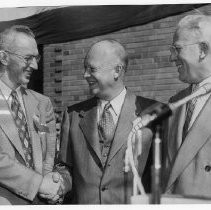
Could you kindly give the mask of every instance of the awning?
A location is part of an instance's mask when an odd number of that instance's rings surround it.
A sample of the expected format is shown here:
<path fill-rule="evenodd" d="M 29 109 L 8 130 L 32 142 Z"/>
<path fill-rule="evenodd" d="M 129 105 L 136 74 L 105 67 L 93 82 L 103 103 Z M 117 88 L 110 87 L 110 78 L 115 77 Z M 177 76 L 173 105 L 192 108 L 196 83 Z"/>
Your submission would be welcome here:
<path fill-rule="evenodd" d="M 11 13 L 14 17 L 9 20 L 4 22 L 3 15 L 0 15 L 3 21 L 0 22 L 0 31 L 14 24 L 21 24 L 29 26 L 36 34 L 36 38 L 39 44 L 59 43 L 82 39 L 113 32 L 122 29 L 133 26 L 141 25 L 163 18 L 179 14 L 206 5 L 204 4 L 172 4 L 170 5 L 125 5 L 91 6 L 78 6 L 56 7 L 32 7 L 11 9 L 13 8 L 7 8 L 7 14 Z M 25 10 L 25 12 L 20 11 L 18 16 L 18 10 Z M 16 17 L 14 13 L 16 10 Z"/>

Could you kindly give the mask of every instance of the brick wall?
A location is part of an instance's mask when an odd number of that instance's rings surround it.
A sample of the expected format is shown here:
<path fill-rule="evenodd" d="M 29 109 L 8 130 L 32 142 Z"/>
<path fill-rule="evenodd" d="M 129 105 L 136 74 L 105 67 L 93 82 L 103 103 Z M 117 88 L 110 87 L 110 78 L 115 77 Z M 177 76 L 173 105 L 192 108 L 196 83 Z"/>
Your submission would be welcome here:
<path fill-rule="evenodd" d="M 170 52 L 169 51 L 169 46 L 172 42 L 172 37 L 177 23 L 186 13 L 176 16 L 165 18 L 142 26 L 132 27 L 112 33 L 87 39 L 58 44 L 45 45 L 43 49 L 44 55 L 44 94 L 50 96 L 54 105 L 56 112 L 60 113 L 66 105 L 70 105 L 85 100 L 90 97 L 87 84 L 83 77 L 84 68 L 83 67 L 83 60 L 87 51 L 92 44 L 99 40 L 110 38 L 115 39 L 124 45 L 129 54 L 130 60 L 128 70 L 125 77 L 125 84 L 135 93 L 142 96 L 158 100 L 163 102 L 167 102 L 170 96 L 174 95 L 176 92 L 185 87 L 185 84 L 182 83 L 177 79 L 178 75 L 176 67 L 171 63 L 169 61 Z M 199 10 L 205 12 L 203 13 L 211 14 L 211 5 L 200 8 Z M 194 13 L 194 11 L 190 11 L 189 14 Z"/>

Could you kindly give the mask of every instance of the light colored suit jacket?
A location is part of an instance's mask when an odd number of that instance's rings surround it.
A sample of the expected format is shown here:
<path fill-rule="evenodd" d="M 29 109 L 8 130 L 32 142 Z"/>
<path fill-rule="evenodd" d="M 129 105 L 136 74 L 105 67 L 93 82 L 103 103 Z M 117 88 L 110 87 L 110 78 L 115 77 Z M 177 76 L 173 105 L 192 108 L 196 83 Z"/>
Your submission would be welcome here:
<path fill-rule="evenodd" d="M 32 204 L 33 199 L 34 200 L 40 186 L 45 168 L 49 168 L 49 164 L 52 165 L 54 160 L 53 153 L 46 155 L 48 150 L 53 151 L 53 146 L 55 151 L 55 141 L 53 135 L 48 134 L 40 136 L 38 130 L 33 121 L 32 117 L 36 115 L 39 119 L 41 115 L 45 115 L 44 117 L 48 126 L 51 128 L 55 127 L 55 120 L 52 105 L 48 97 L 42 95 L 31 90 L 21 88 L 26 112 L 26 116 L 28 128 L 32 143 L 33 158 L 35 169 L 34 171 L 26 167 L 26 162 L 23 150 L 16 125 L 11 114 L 11 111 L 0 90 L 0 196 L 4 197 L 12 204 Z M 46 148 L 49 146 L 48 141 L 52 141 L 52 148 Z"/>
<path fill-rule="evenodd" d="M 70 197 L 66 199 L 73 199 L 73 203 L 84 204 L 118 204 L 129 203 L 132 192 L 133 178 L 131 171 L 128 174 L 124 173 L 124 165 L 125 151 L 127 147 L 127 139 L 132 127 L 132 122 L 136 117 L 136 113 L 139 113 L 146 108 L 155 103 L 153 100 L 137 97 L 128 91 L 127 92 L 120 115 L 110 152 L 108 156 L 107 164 L 103 167 L 97 124 L 97 98 L 93 98 L 84 102 L 68 107 L 64 114 L 62 123 L 61 140 L 61 159 L 70 169 L 73 188 L 72 195 L 75 195 L 75 199 Z M 148 128 L 143 130 L 142 154 L 139 160 L 139 172 L 142 176 L 145 167 L 151 143 L 151 132 Z M 150 178 L 150 173 L 146 175 Z"/>
<path fill-rule="evenodd" d="M 169 125 L 167 142 L 167 146 L 166 171 L 169 178 L 167 183 L 166 190 L 167 192 L 177 194 L 192 196 L 196 196 L 211 197 L 211 96 L 209 98 L 201 111 L 190 129 L 183 143 L 181 144 L 182 137 L 182 133 L 185 120 L 186 104 L 180 107 L 174 112 L 172 116 L 169 120 Z M 177 101 L 183 98 L 191 93 L 191 89 L 187 88 L 179 93 L 171 99 L 171 102 Z"/>

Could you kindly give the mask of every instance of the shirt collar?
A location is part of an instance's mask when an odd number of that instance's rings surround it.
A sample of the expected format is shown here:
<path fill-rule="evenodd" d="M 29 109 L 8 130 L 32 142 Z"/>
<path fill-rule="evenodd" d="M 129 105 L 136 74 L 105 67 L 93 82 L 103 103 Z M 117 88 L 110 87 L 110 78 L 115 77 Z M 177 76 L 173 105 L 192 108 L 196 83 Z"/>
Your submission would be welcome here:
<path fill-rule="evenodd" d="M 124 88 L 119 95 L 114 98 L 110 101 L 110 105 L 111 104 L 114 111 L 117 116 L 119 116 L 119 115 L 121 111 L 122 106 L 125 98 L 126 93 L 126 89 L 124 86 Z M 102 109 L 104 109 L 104 107 L 108 102 L 109 101 L 101 100 L 100 101 Z"/>
<path fill-rule="evenodd" d="M 211 83 L 211 76 L 208 77 L 198 84 L 198 87 L 200 87 L 207 83 Z"/>
<path fill-rule="evenodd" d="M 2 92 L 6 100 L 8 100 L 12 91 L 13 90 L 0 79 L 0 89 Z M 21 92 L 20 91 L 21 86 L 20 86 L 16 89 L 17 92 Z"/>

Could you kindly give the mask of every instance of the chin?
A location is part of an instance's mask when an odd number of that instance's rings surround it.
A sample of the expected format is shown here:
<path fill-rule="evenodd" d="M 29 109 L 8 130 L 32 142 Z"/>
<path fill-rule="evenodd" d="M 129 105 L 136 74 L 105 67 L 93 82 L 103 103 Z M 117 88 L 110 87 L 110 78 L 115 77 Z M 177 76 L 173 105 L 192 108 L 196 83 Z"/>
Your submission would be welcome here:
<path fill-rule="evenodd" d="M 28 79 L 25 79 L 21 81 L 21 85 L 26 86 L 28 85 L 29 81 Z"/>
<path fill-rule="evenodd" d="M 94 89 L 90 89 L 90 94 L 92 95 L 96 95 L 100 92 L 98 90 Z"/>

